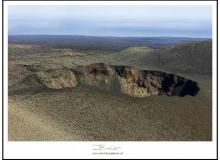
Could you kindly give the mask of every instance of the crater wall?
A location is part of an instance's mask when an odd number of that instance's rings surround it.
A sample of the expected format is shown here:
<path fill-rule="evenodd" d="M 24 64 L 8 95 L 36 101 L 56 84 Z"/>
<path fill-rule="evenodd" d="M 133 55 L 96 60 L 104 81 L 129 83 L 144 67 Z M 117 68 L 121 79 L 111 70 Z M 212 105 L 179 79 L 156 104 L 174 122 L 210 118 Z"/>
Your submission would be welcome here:
<path fill-rule="evenodd" d="M 69 69 L 65 68 L 44 70 L 42 71 L 37 71 L 32 75 L 29 76 L 24 79 L 25 84 L 34 87 L 43 87 L 45 88 L 56 89 L 73 88 L 80 84 L 83 85 L 88 85 L 115 93 L 119 93 L 126 94 L 133 97 L 142 97 L 162 95 L 173 96 L 178 96 L 182 97 L 188 95 L 195 96 L 199 91 L 199 87 L 197 83 L 193 81 L 177 75 L 158 71 L 140 70 L 127 66 L 112 66 L 101 63 L 94 63 L 96 64 L 91 64 L 84 67 L 79 67 L 75 69 Z"/>

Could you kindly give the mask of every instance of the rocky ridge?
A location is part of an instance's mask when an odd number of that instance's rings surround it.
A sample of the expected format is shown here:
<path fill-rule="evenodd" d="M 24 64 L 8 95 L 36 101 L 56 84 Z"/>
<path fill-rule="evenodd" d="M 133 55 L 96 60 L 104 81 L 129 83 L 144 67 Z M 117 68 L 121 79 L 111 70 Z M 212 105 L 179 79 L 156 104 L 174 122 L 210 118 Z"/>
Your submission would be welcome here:
<path fill-rule="evenodd" d="M 56 69 L 52 69 L 37 71 L 27 77 L 23 81 L 23 83 L 30 88 L 43 88 L 56 89 L 73 88 L 80 84 L 92 86 L 101 89 L 109 91 L 115 93 L 120 93 L 128 95 L 134 97 L 142 97 L 162 95 L 164 94 L 168 96 L 178 96 L 182 97 L 188 95 L 194 96 L 199 92 L 199 87 L 197 83 L 193 81 L 177 75 L 173 74 L 169 74 L 164 72 L 147 70 L 140 70 L 127 66 L 115 66 L 107 65 L 103 63 L 94 63 L 96 64 L 91 64 L 84 67 L 79 67 L 72 69 L 62 68 Z"/>

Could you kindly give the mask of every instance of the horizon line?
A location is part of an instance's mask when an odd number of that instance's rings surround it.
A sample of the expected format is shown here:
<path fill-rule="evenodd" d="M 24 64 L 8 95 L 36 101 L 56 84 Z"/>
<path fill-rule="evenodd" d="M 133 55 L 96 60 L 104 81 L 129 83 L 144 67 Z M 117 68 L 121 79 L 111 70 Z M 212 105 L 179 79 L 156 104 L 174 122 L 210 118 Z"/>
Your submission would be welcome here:
<path fill-rule="evenodd" d="M 105 35 L 107 36 L 103 35 L 76 35 L 72 34 L 74 35 L 69 34 L 71 35 L 63 34 L 12 34 L 7 36 L 77 36 L 92 37 L 104 37 L 119 38 L 190 38 L 194 39 L 192 38 L 203 39 L 212 39 L 212 37 L 189 37 L 185 36 L 187 37 L 181 36 L 148 36 L 150 37 L 146 36 L 109 36 Z"/>

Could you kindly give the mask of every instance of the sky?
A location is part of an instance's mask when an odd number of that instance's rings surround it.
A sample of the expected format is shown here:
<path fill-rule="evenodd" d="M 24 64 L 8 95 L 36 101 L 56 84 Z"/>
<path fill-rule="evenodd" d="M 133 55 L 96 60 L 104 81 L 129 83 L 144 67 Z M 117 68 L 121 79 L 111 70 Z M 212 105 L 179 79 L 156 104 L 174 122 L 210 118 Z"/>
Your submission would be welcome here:
<path fill-rule="evenodd" d="M 179 6 L 171 5 L 136 5 L 128 6 L 124 5 L 92 6 L 78 6 L 74 5 L 70 6 L 42 6 L 30 6 L 24 5 L 26 6 L 9 6 L 8 19 L 9 35 L 78 35 L 101 36 L 135 37 L 183 37 L 206 38 L 211 38 L 212 30 L 212 10 L 211 6 L 197 5 L 183 5 Z"/>

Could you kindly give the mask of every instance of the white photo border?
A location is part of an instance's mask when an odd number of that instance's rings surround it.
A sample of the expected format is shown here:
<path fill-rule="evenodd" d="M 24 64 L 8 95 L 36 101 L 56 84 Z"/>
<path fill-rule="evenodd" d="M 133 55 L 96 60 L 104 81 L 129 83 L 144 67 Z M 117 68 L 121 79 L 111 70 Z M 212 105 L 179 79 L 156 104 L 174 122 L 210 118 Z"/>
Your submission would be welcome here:
<path fill-rule="evenodd" d="M 2 121 L 3 128 L 2 141 L 3 139 L 2 150 L 3 158 L 7 159 L 20 158 L 24 159 L 29 158 L 42 159 L 40 158 L 57 159 L 59 158 L 64 159 L 80 159 L 85 158 L 96 159 L 109 158 L 113 159 L 130 158 L 140 159 L 145 158 L 159 159 L 172 158 L 177 158 L 186 159 L 190 158 L 201 159 L 205 158 L 210 159 L 216 159 L 218 155 L 217 153 L 218 129 L 218 110 L 217 105 L 218 85 L 217 81 L 218 71 L 216 66 L 218 65 L 218 58 L 217 53 L 218 49 L 217 38 L 217 1 L 3 1 L 2 10 L 3 21 L 2 26 L 2 32 L 3 36 L 2 41 L 2 70 L 3 76 L 2 83 L 3 95 L 2 100 L 3 104 L 2 111 L 3 116 Z M 212 103 L 212 141 L 168 141 L 170 142 L 164 141 L 71 141 L 35 142 L 15 141 L 17 142 L 8 141 L 8 68 L 8 6 L 12 5 L 212 5 L 212 46 L 213 50 L 212 65 L 212 86 L 213 90 Z M 94 144 L 104 144 L 110 146 L 119 146 L 121 149 L 119 154 L 94 154 L 93 151 Z"/>

